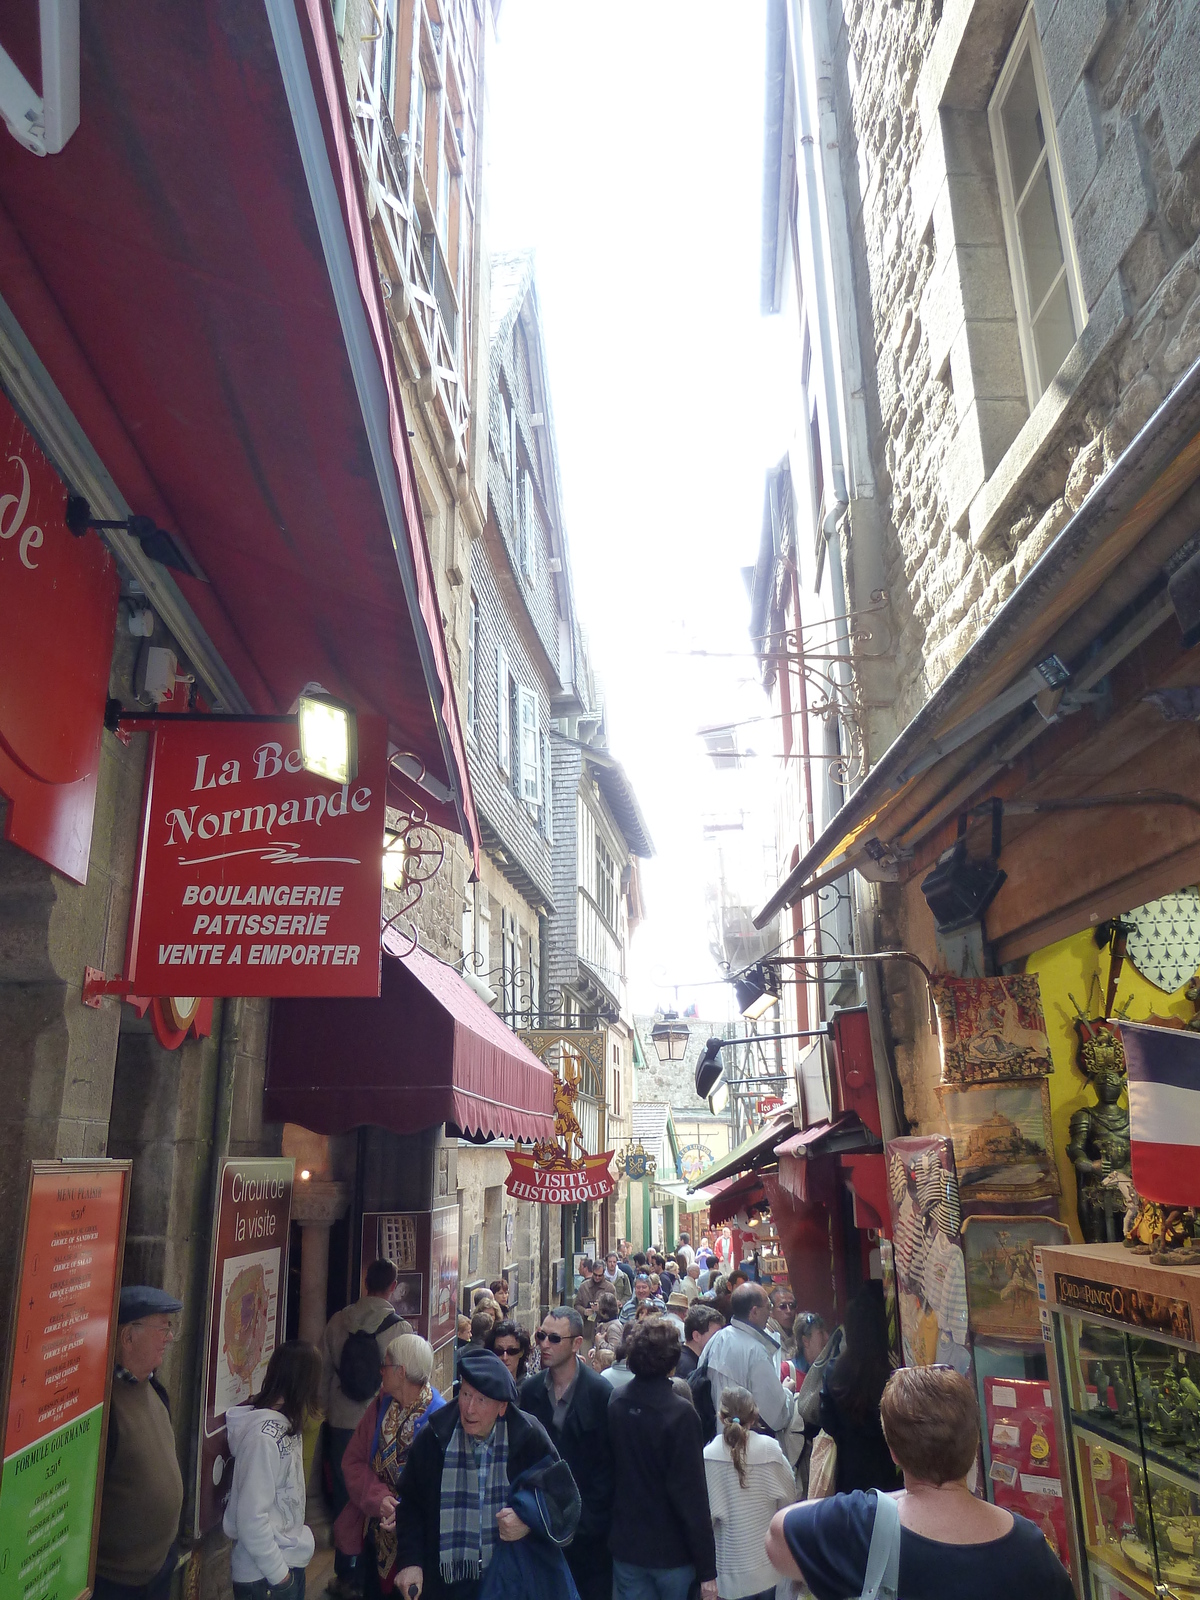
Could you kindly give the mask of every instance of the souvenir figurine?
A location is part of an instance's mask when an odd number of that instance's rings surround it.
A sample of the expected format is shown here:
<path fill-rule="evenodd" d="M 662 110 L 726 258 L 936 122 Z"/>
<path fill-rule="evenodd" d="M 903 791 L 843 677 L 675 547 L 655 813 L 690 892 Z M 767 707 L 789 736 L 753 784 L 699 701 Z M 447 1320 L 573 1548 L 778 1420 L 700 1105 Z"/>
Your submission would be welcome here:
<path fill-rule="evenodd" d="M 1085 1241 L 1092 1243 L 1117 1242 L 1121 1236 L 1126 1207 L 1120 1188 L 1105 1182 L 1113 1172 L 1130 1173 L 1131 1154 L 1128 1110 L 1119 1104 L 1126 1083 L 1124 1051 L 1115 1025 L 1106 1018 L 1089 1019 L 1075 1001 L 1077 1016 L 1075 1025 L 1080 1038 L 1079 1067 L 1091 1080 L 1097 1102 L 1071 1114 L 1067 1152 L 1076 1170 L 1078 1215 Z"/>

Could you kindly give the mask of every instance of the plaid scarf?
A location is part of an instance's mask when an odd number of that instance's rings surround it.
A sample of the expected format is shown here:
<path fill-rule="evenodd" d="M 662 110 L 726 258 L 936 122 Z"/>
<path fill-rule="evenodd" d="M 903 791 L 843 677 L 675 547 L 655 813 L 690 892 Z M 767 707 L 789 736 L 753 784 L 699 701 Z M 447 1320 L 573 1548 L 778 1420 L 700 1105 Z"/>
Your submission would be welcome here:
<path fill-rule="evenodd" d="M 508 1492 L 507 1457 L 508 1449 L 507 1428 L 503 1418 L 498 1420 L 488 1441 L 469 1439 L 458 1421 L 446 1450 L 441 1483 L 440 1514 L 440 1576 L 446 1585 L 480 1578 L 491 1560 L 497 1538 L 496 1517 L 506 1504 Z M 481 1460 L 486 1456 L 486 1478 L 481 1482 Z"/>

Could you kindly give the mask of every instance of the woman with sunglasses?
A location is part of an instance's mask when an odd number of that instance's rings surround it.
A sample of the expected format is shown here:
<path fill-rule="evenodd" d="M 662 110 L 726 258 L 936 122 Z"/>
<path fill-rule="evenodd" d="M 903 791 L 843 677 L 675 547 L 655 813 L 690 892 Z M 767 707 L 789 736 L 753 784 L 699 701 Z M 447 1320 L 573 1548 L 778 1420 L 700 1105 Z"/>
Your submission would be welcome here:
<path fill-rule="evenodd" d="M 952 1368 L 900 1368 L 888 1381 L 881 1400 L 882 1427 L 890 1453 L 903 1474 L 904 1488 L 898 1495 L 860 1491 L 807 1502 L 774 1515 L 765 1550 L 776 1572 L 805 1582 L 816 1600 L 850 1600 L 863 1592 L 870 1551 L 889 1558 L 884 1580 L 889 1591 L 910 1600 L 1006 1600 L 1019 1595 L 1035 1600 L 1073 1600 L 1072 1581 L 1037 1526 L 1025 1518 L 974 1496 L 967 1482 L 979 1445 L 979 1412 L 973 1386 Z"/>
<path fill-rule="evenodd" d="M 485 1348 L 492 1351 L 502 1359 L 517 1383 L 528 1375 L 531 1341 L 529 1333 L 511 1320 L 506 1319 L 496 1323 L 484 1341 Z"/>
<path fill-rule="evenodd" d="M 337 1548 L 351 1555 L 366 1551 L 364 1567 L 364 1597 L 369 1600 L 392 1593 L 398 1568 L 395 1520 L 399 1481 L 414 1439 L 432 1415 L 446 1403 L 431 1383 L 434 1351 L 426 1340 L 409 1332 L 391 1340 L 382 1361 L 380 1394 L 369 1404 L 346 1451 L 343 1468 L 350 1501 L 337 1520 L 334 1531 Z"/>

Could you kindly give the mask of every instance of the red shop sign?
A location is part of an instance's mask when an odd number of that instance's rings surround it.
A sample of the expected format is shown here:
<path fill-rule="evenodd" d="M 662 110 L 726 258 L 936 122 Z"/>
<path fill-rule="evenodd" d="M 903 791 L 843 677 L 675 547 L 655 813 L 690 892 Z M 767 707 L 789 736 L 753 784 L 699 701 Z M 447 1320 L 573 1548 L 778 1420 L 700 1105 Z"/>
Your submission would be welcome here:
<path fill-rule="evenodd" d="M 0 791 L 9 801 L 4 831 L 9 840 L 77 882 L 86 882 L 119 587 L 115 561 L 93 531 L 77 539 L 64 524 L 67 489 L 6 398 L 0 393 Z"/>
<path fill-rule="evenodd" d="M 350 785 L 339 786 L 301 770 L 295 722 L 164 722 L 155 729 L 148 770 L 126 977 L 132 993 L 145 996 L 196 994 L 208 996 L 377 997 L 380 991 L 380 931 L 385 813 L 386 731 L 383 718 L 358 718 L 359 774 Z"/>
<path fill-rule="evenodd" d="M 603 1198 L 612 1193 L 615 1183 L 610 1168 L 615 1151 L 585 1157 L 582 1165 L 575 1169 L 540 1168 L 534 1153 L 508 1152 L 510 1171 L 505 1183 L 507 1192 L 517 1198 L 558 1205 L 571 1204 Z"/>

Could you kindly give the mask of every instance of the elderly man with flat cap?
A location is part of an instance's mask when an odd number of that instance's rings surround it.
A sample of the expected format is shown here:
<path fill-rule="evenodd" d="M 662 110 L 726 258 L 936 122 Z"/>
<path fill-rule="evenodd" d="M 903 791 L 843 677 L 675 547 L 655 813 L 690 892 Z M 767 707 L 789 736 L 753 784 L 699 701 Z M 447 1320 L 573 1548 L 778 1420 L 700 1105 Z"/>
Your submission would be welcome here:
<path fill-rule="evenodd" d="M 508 1368 L 495 1353 L 470 1345 L 459 1356 L 460 1389 L 456 1399 L 434 1414 L 414 1439 L 398 1488 L 395 1518 L 398 1569 L 394 1590 L 404 1600 L 475 1600 L 499 1541 L 516 1541 L 529 1536 L 530 1528 L 509 1505 L 511 1486 L 532 1467 L 559 1462 L 558 1453 L 541 1423 L 518 1409 L 518 1391 Z M 559 1466 L 549 1484 L 562 1503 L 555 1506 L 560 1544 L 573 1534 L 579 1515 L 579 1497 L 564 1467 Z M 559 1495 L 564 1479 L 569 1493 Z"/>
<path fill-rule="evenodd" d="M 173 1319 L 183 1304 L 157 1287 L 125 1286 L 120 1293 L 117 1340 L 102 1491 L 94 1600 L 167 1600 L 178 1554 L 177 1540 L 184 1490 L 166 1393 L 155 1375 L 174 1336 Z"/>

